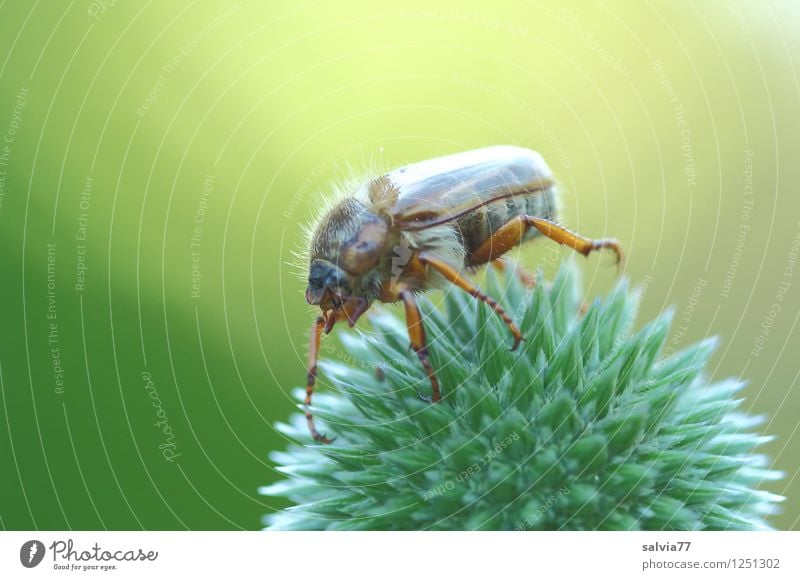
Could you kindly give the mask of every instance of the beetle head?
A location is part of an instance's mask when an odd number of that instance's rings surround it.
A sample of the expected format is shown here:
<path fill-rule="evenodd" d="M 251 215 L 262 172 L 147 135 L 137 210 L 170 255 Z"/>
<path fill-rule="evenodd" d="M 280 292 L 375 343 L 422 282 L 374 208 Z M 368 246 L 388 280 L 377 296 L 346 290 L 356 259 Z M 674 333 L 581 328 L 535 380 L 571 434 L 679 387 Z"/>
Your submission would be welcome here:
<path fill-rule="evenodd" d="M 308 303 L 312 305 L 319 305 L 323 311 L 340 307 L 345 298 L 352 294 L 351 275 L 327 260 L 315 259 L 311 264 L 309 269 L 308 284 L 305 295 Z"/>
<path fill-rule="evenodd" d="M 367 298 L 353 292 L 354 282 L 354 276 L 330 262 L 320 259 L 314 259 L 310 265 L 308 284 L 306 291 L 306 299 L 309 304 L 319 306 L 322 311 L 325 322 L 325 332 L 329 332 L 337 320 L 346 319 L 351 327 L 355 324 L 359 317 L 368 309 L 370 302 Z"/>

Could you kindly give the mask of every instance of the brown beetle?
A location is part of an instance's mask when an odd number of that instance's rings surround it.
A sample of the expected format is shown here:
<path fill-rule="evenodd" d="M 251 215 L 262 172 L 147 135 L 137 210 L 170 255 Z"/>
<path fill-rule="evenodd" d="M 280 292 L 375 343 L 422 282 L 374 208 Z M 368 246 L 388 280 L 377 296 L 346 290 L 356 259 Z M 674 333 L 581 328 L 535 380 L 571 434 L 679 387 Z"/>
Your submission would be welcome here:
<path fill-rule="evenodd" d="M 337 321 L 346 319 L 351 327 L 374 301 L 404 303 L 410 342 L 431 382 L 433 403 L 441 399 L 441 390 L 427 353 L 425 331 L 415 296 L 445 281 L 458 286 L 487 305 L 503 320 L 514 338 L 513 351 L 523 338 L 518 327 L 495 300 L 486 295 L 463 275 L 461 271 L 492 262 L 502 267 L 501 255 L 522 242 L 542 235 L 586 255 L 601 248 L 612 248 L 620 262 L 623 254 L 617 240 L 584 238 L 557 224 L 558 197 L 552 173 L 542 157 L 534 151 L 514 146 L 498 146 L 455 154 L 408 165 L 355 185 L 325 213 L 311 230 L 306 301 L 321 308 L 322 313 L 315 321 L 310 339 L 305 407 L 308 426 L 314 439 L 328 444 L 331 440 L 316 430 L 310 408 L 316 377 L 321 333 L 329 333 Z"/>

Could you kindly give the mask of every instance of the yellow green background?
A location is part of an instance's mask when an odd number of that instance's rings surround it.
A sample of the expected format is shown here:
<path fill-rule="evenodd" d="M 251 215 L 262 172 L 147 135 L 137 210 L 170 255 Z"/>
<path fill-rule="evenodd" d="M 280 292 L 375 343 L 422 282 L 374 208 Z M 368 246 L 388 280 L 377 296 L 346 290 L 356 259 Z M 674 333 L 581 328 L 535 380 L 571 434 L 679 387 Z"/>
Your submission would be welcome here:
<path fill-rule="evenodd" d="M 749 381 L 742 409 L 769 416 L 763 430 L 777 437 L 764 448 L 787 477 L 766 487 L 789 497 L 772 523 L 782 529 L 800 527 L 798 350 L 800 306 L 800 111 L 800 5 L 789 0 L 765 2 L 405 2 L 174 2 L 2 0 L 0 6 L 0 153 L 11 147 L 0 177 L 0 527 L 6 529 L 258 529 L 261 515 L 284 505 L 257 494 L 257 488 L 278 478 L 266 456 L 287 443 L 272 426 L 295 408 L 289 391 L 303 383 L 306 336 L 312 315 L 302 296 L 303 283 L 287 264 L 330 179 L 372 160 L 389 166 L 502 142 L 527 146 L 542 152 L 563 184 L 565 223 L 589 236 L 618 236 L 628 251 L 627 276 L 648 283 L 640 308 L 644 320 L 675 304 L 677 321 L 670 349 L 715 333 L 724 339 L 710 369 L 716 379 L 738 374 Z M 616 277 L 608 256 L 584 261 L 589 296 L 609 290 Z M 551 254 L 542 245 L 524 250 L 520 259 L 531 268 Z M 172 430 L 173 461 L 164 458 L 162 418 Z"/>

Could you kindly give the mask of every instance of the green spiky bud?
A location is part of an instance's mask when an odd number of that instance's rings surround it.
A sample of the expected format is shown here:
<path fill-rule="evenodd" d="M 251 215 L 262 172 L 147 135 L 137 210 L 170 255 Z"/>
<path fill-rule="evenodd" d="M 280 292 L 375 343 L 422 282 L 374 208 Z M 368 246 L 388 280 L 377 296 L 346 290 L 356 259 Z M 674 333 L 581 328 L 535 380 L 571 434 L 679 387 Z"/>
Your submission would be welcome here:
<path fill-rule="evenodd" d="M 735 411 L 740 402 L 732 397 L 744 384 L 735 378 L 709 385 L 702 372 L 717 343 L 711 338 L 668 357 L 662 354 L 672 315 L 669 311 L 637 332 L 631 332 L 640 295 L 622 282 L 604 302 L 597 300 L 581 315 L 580 286 L 573 266 L 566 265 L 549 287 L 540 281 L 532 291 L 511 276 L 487 275 L 486 287 L 518 322 L 526 338 L 517 352 L 509 352 L 510 336 L 493 312 L 456 289 L 445 292 L 440 309 L 421 299 L 432 361 L 446 396 L 440 404 L 427 404 L 417 396 L 430 387 L 414 353 L 410 351 L 403 321 L 388 310 L 373 318 L 370 332 L 340 333 L 344 347 L 335 358 L 322 361 L 321 372 L 336 392 L 316 395 L 314 411 L 326 431 L 338 438 L 331 446 L 312 443 L 301 413 L 277 428 L 298 443 L 270 456 L 287 479 L 261 489 L 265 495 L 286 497 L 298 505 L 264 518 L 268 529 L 474 530 L 635 529 L 657 530 L 762 529 L 780 497 L 757 488 L 765 480 L 780 477 L 754 449 L 767 439 L 752 432 L 760 421 Z"/>

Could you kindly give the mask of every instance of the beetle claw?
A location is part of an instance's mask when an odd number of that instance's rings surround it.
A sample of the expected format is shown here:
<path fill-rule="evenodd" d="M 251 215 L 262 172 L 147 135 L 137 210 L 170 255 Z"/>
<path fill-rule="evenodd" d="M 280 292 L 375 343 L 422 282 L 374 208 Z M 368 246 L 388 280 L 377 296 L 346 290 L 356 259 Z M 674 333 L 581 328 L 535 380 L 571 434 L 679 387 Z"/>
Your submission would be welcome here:
<path fill-rule="evenodd" d="M 423 401 L 427 403 L 432 403 L 433 401 L 432 397 L 427 395 L 423 395 L 422 392 L 418 391 L 417 396 Z"/>
<path fill-rule="evenodd" d="M 318 442 L 325 444 L 329 444 L 333 443 L 336 439 L 336 437 L 328 438 L 325 434 L 321 434 L 315 431 L 312 434 L 313 439 Z"/>

